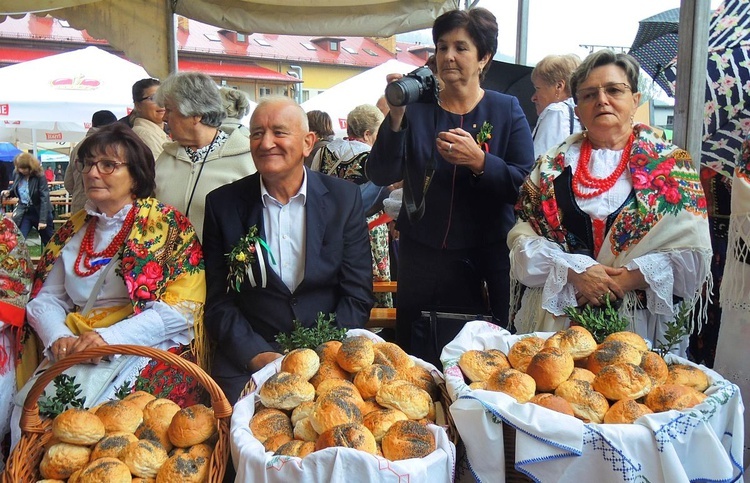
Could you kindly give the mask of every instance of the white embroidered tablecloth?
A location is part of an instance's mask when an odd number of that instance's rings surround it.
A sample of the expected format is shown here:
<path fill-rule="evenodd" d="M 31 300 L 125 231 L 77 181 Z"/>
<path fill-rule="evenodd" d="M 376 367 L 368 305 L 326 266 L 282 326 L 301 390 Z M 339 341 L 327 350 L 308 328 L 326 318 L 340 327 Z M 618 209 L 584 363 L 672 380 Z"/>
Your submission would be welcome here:
<path fill-rule="evenodd" d="M 507 354 L 511 345 L 524 336 L 513 335 L 498 326 L 481 321 L 472 321 L 467 324 L 452 342 L 446 345 L 441 355 L 448 393 L 453 401 L 450 410 L 466 450 L 473 475 L 481 482 L 504 482 L 506 477 L 502 425 L 507 424 L 516 429 L 515 469 L 539 482 L 626 482 L 673 483 L 694 481 L 727 482 L 742 481 L 743 405 L 738 387 L 713 371 L 673 355 L 666 355 L 667 363 L 682 363 L 697 366 L 708 375 L 711 384 L 706 394 L 710 397 L 690 410 L 664 412 L 641 417 L 633 424 L 587 424 L 577 419 L 531 403 L 520 404 L 504 393 L 469 389 L 458 366 L 458 357 L 467 350 L 496 348 Z M 546 339 L 552 333 L 535 333 Z"/>
<path fill-rule="evenodd" d="M 450 441 L 444 428 L 429 424 L 428 429 L 436 438 L 437 450 L 422 459 L 411 459 L 392 462 L 384 458 L 349 448 L 334 447 L 311 453 L 303 459 L 285 456 L 276 456 L 264 450 L 263 446 L 252 434 L 249 428 L 249 422 L 254 413 L 258 390 L 268 378 L 279 370 L 282 359 L 278 359 L 253 375 L 257 390 L 236 403 L 231 420 L 230 438 L 232 457 L 237 473 L 236 482 L 269 482 L 287 483 L 292 482 L 319 483 L 338 482 L 346 483 L 357 482 L 440 483 L 453 481 L 455 471 L 456 449 Z M 442 375 L 434 366 L 414 357 L 415 363 L 430 370 L 437 383 L 443 381 Z M 383 342 L 381 338 L 366 330 L 355 329 L 348 332 L 348 336 L 364 335 L 377 342 Z"/>

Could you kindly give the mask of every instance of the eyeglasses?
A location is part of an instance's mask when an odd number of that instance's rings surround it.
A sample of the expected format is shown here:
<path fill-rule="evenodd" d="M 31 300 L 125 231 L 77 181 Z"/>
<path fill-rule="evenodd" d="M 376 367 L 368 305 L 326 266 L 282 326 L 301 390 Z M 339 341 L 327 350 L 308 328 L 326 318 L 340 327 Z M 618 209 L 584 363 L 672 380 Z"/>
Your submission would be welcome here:
<path fill-rule="evenodd" d="M 609 99 L 619 99 L 625 96 L 627 92 L 632 92 L 631 86 L 625 83 L 613 83 L 602 86 L 581 89 L 577 91 L 577 98 L 579 103 L 587 103 L 592 102 L 599 97 L 599 91 L 602 90 Z"/>
<path fill-rule="evenodd" d="M 153 94 L 153 95 L 140 99 L 140 102 L 147 101 L 147 100 L 151 102 L 155 102 L 155 95 L 157 94 Z"/>
<path fill-rule="evenodd" d="M 86 160 L 82 162 L 79 160 L 76 164 L 78 169 L 83 173 L 89 173 L 95 165 L 100 174 L 109 175 L 121 166 L 129 165 L 126 163 L 121 161 L 107 160 L 92 161 Z"/>

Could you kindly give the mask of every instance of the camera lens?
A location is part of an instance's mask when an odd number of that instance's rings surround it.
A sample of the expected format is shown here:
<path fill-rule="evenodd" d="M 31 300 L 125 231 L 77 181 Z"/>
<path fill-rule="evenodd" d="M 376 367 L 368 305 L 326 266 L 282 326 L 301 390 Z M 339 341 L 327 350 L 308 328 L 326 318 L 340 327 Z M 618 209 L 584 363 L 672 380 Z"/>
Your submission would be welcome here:
<path fill-rule="evenodd" d="M 419 80 L 412 77 L 407 76 L 387 85 L 385 91 L 385 96 L 388 102 L 393 106 L 403 106 L 418 101 L 420 97 L 423 87 Z"/>

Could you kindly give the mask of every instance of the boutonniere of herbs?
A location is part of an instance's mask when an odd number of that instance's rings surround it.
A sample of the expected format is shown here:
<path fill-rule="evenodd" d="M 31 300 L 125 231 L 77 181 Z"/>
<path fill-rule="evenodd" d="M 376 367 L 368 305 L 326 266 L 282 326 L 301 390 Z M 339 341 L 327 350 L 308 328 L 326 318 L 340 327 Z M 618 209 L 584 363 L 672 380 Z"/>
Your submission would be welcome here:
<path fill-rule="evenodd" d="M 492 137 L 492 132 L 493 126 L 489 122 L 485 121 L 482 125 L 479 131 L 476 136 L 476 142 L 481 148 L 487 152 L 489 152 L 489 146 L 488 142 Z"/>
<path fill-rule="evenodd" d="M 267 242 L 259 235 L 257 225 L 252 225 L 247 234 L 240 238 L 229 253 L 225 254 L 228 268 L 228 274 L 227 278 L 228 286 L 227 291 L 232 290 L 239 292 L 240 288 L 246 277 L 254 288 L 259 285 L 253 272 L 253 264 L 257 263 L 260 274 L 260 286 L 265 289 L 267 282 L 267 273 L 266 258 L 263 253 L 264 249 L 267 254 L 272 264 L 276 264 Z"/>

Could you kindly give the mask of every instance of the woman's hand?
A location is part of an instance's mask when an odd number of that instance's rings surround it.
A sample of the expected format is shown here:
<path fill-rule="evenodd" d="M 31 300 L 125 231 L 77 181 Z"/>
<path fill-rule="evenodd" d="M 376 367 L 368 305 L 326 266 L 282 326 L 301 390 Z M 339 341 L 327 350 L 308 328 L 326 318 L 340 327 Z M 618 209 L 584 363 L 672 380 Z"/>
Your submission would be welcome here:
<path fill-rule="evenodd" d="M 485 153 L 475 141 L 471 134 L 460 128 L 455 128 L 448 131 L 439 132 L 436 142 L 437 148 L 443 158 L 450 163 L 459 166 L 465 166 L 477 175 L 484 171 L 485 161 Z"/>
<path fill-rule="evenodd" d="M 397 132 L 401 130 L 402 121 L 406 110 L 404 106 L 394 106 L 388 103 L 390 109 L 389 113 L 390 119 L 390 126 L 392 131 Z M 393 73 L 386 76 L 387 83 L 395 82 L 403 77 L 403 75 L 399 73 Z"/>
<path fill-rule="evenodd" d="M 7 198 L 9 196 L 10 192 L 9 190 L 2 190 L 0 193 L 0 197 L 3 198 Z"/>
<path fill-rule="evenodd" d="M 50 352 L 52 357 L 54 361 L 58 361 L 64 358 L 72 353 L 72 348 L 78 340 L 78 338 L 71 336 L 59 338 L 50 345 Z"/>
<path fill-rule="evenodd" d="M 271 362 L 283 356 L 282 354 L 274 352 L 265 352 L 258 354 L 249 361 L 248 367 L 249 371 L 254 373 L 261 369 L 266 365 Z"/>
<path fill-rule="evenodd" d="M 100 335 L 100 334 L 94 331 L 90 331 L 84 333 L 78 337 L 76 342 L 72 348 L 68 349 L 68 355 L 71 353 L 77 353 L 89 348 L 99 347 L 108 345 Z M 101 361 L 102 357 L 96 357 L 85 362 L 97 364 Z"/>
<path fill-rule="evenodd" d="M 626 270 L 622 268 L 614 268 L 599 264 L 590 267 L 580 274 L 571 269 L 568 270 L 568 282 L 572 283 L 576 290 L 577 298 L 579 305 L 586 303 L 595 306 L 601 306 L 606 302 L 607 296 L 611 300 L 624 297 L 624 292 L 621 287 L 613 278 Z"/>
<path fill-rule="evenodd" d="M 621 272 L 612 276 L 612 280 L 617 283 L 621 290 L 625 292 L 645 289 L 649 286 L 640 270 L 636 269 L 632 270 L 623 269 Z"/>
<path fill-rule="evenodd" d="M 40 222 L 38 225 L 38 230 L 41 231 L 45 229 L 46 229 L 47 225 L 46 223 Z"/>

